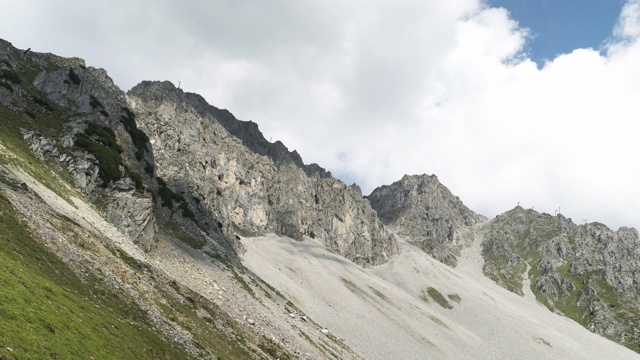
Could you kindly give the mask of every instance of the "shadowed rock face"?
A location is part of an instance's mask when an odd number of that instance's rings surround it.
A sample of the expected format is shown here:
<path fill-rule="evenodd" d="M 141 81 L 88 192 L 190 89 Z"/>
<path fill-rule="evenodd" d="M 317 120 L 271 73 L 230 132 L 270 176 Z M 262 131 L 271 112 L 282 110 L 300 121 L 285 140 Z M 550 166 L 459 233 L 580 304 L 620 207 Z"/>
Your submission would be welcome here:
<path fill-rule="evenodd" d="M 553 311 L 559 311 L 582 324 L 590 330 L 632 347 L 636 352 L 640 334 L 640 239 L 636 229 L 623 227 L 615 231 L 599 223 L 576 225 L 571 220 L 559 214 L 555 216 L 517 207 L 488 222 L 484 227 L 483 255 L 485 259 L 484 273 L 504 287 L 522 295 L 522 276 L 530 277 L 533 291 L 538 299 Z M 527 264 L 532 268 L 526 274 Z"/>
<path fill-rule="evenodd" d="M 397 234 L 407 237 L 410 242 L 414 243 L 438 260 L 449 265 L 456 265 L 456 257 L 460 249 L 471 239 L 467 236 L 468 228 L 477 223 L 484 221 L 484 217 L 475 213 L 469 209 L 443 185 L 439 182 L 436 176 L 420 175 L 409 176 L 405 175 L 402 179 L 388 186 L 382 186 L 375 189 L 367 198 L 384 224 L 391 227 Z"/>
<path fill-rule="evenodd" d="M 233 234 L 254 235 L 275 232 L 301 240 L 304 235 L 321 240 L 327 248 L 361 265 L 383 263 L 397 251 L 397 245 L 391 234 L 387 232 L 357 186 L 347 186 L 316 165 L 304 165 L 298 154 L 290 151 L 280 142 L 272 143 L 265 140 L 255 124 L 236 120 L 228 111 L 218 109 L 208 104 L 198 95 L 186 94 L 168 82 L 143 82 L 132 89 L 128 94 L 130 106 L 137 114 L 138 125 L 151 139 L 158 175 L 179 193 L 184 191 L 201 200 L 201 204 L 191 204 L 204 207 L 218 221 L 218 225 L 229 241 L 234 241 Z"/>

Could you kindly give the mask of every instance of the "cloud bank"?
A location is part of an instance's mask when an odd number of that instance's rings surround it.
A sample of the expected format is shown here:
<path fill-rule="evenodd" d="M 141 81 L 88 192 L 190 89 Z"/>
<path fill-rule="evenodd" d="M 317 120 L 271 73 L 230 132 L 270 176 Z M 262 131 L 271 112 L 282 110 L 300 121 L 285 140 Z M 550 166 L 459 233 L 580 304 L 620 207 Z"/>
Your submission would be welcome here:
<path fill-rule="evenodd" d="M 624 225 L 640 227 L 640 144 L 638 140 L 640 112 L 640 0 L 627 1 L 610 38 L 601 49 L 577 49 L 538 66 L 523 51 L 530 35 L 502 8 L 492 8 L 478 0 L 432 1 L 273 1 L 194 1 L 183 4 L 171 1 L 68 2 L 0 1 L 6 15 L 0 26 L 0 35 L 19 47 L 85 58 L 90 65 L 106 68 L 119 86 L 126 90 L 142 80 L 171 80 L 186 90 L 202 94 L 211 104 L 231 110 L 239 119 L 256 121 L 267 138 L 282 140 L 291 149 L 296 149 L 306 162 L 318 163 L 346 182 L 358 182 L 366 194 L 375 187 L 398 180 L 405 173 L 433 173 L 472 209 L 491 217 L 519 204 L 553 214 L 558 209 L 576 222 L 599 221 L 613 227 Z"/>

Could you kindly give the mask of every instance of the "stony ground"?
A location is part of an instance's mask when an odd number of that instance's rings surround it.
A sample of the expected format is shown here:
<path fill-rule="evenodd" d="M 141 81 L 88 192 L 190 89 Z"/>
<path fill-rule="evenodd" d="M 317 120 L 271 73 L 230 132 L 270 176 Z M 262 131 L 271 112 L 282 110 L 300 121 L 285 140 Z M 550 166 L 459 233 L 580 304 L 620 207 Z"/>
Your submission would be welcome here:
<path fill-rule="evenodd" d="M 10 167 L 10 171 L 25 184 L 32 196 L 23 196 L 16 193 L 10 193 L 14 202 L 19 203 L 41 239 L 48 239 L 47 245 L 77 272 L 84 273 L 100 269 L 95 275 L 104 276 L 106 281 L 116 288 L 120 289 L 149 314 L 151 321 L 164 336 L 183 345 L 198 358 L 208 357 L 206 353 L 200 353 L 194 346 L 191 334 L 167 319 L 152 302 L 161 298 L 155 287 L 154 279 L 141 276 L 117 261 L 107 247 L 121 251 L 152 269 L 155 276 L 167 277 L 167 282 L 174 282 L 213 302 L 225 314 L 243 328 L 242 334 L 257 334 L 255 338 L 239 339 L 259 348 L 271 356 L 261 345 L 266 338 L 274 349 L 284 349 L 290 357 L 305 359 L 336 358 L 357 358 L 352 351 L 338 340 L 324 334 L 320 325 L 296 308 L 278 293 L 249 271 L 221 259 L 212 258 L 209 247 L 196 250 L 168 235 L 157 233 L 156 246 L 150 253 L 144 253 L 115 227 L 104 219 L 93 206 L 82 199 L 72 197 L 72 205 L 18 167 Z M 85 238 L 81 247 L 69 241 L 69 237 L 63 235 L 47 223 L 56 214 L 68 218 L 92 235 Z M 210 320 L 216 316 L 201 309 L 197 315 Z M 85 246 L 90 246 L 90 251 L 86 251 Z M 104 247 L 100 240 L 109 246 Z"/>
<path fill-rule="evenodd" d="M 278 289 L 308 315 L 316 320 L 366 359 L 387 359 L 391 358 L 414 359 L 434 358 L 439 359 L 601 359 L 605 358 L 628 359 L 640 359 L 639 355 L 622 346 L 590 332 L 571 320 L 552 313 L 529 296 L 521 297 L 498 286 L 482 274 L 481 236 L 477 236 L 473 245 L 462 252 L 458 267 L 453 269 L 435 260 L 413 245 L 401 241 L 401 252 L 388 263 L 377 267 L 363 269 L 325 250 L 312 240 L 300 242 L 271 235 L 263 237 L 242 239 L 247 251 L 243 258 L 247 267 Z M 443 296 L 437 300 L 436 291 Z"/>

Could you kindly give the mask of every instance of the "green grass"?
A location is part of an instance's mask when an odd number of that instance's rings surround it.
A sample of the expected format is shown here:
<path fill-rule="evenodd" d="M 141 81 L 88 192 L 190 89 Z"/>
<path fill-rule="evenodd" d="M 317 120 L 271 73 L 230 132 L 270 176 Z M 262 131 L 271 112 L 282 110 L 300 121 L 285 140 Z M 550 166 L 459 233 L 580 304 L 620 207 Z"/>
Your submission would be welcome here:
<path fill-rule="evenodd" d="M 240 274 L 238 274 L 237 270 L 234 268 L 232 268 L 233 275 L 235 280 L 239 283 L 240 283 L 244 290 L 248 293 L 254 298 L 258 300 L 260 299 L 258 298 L 253 290 Z"/>
<path fill-rule="evenodd" d="M 196 346 L 202 349 L 208 349 L 213 351 L 219 359 L 249 359 L 253 357 L 246 348 L 245 339 L 231 328 L 233 321 L 227 315 L 222 313 L 217 309 L 209 308 L 204 308 L 213 317 L 209 318 L 202 318 L 196 312 L 196 305 L 192 302 L 182 303 L 174 298 L 166 291 L 160 290 L 164 295 L 164 298 L 167 299 L 167 303 L 159 302 L 156 304 L 167 318 L 183 327 L 183 328 L 188 329 L 193 336 Z M 216 327 L 215 323 L 227 328 L 228 332 L 233 333 L 234 340 L 230 340 L 230 336 Z M 175 289 L 180 293 L 180 289 Z"/>
<path fill-rule="evenodd" d="M 123 165 L 120 155 L 116 149 L 106 146 L 90 137 L 79 132 L 76 136 L 75 145 L 89 152 L 98 160 L 99 168 L 99 175 L 103 183 L 107 184 L 112 181 L 116 181 L 122 178 L 123 174 L 119 167 Z"/>
<path fill-rule="evenodd" d="M 41 246 L 25 229 L 25 225 L 15 216 L 16 211 L 3 195 L 0 199 L 0 325 L 0 359 L 66 359 L 77 358 L 116 359 L 130 358 L 143 359 L 176 359 L 189 357 L 182 350 L 158 337 L 145 320 L 146 316 L 140 309 L 131 306 L 95 279 L 89 282 L 80 280 L 61 260 Z M 9 352 L 6 348 L 14 350 Z"/>
<path fill-rule="evenodd" d="M 514 264 L 509 264 L 509 259 L 507 258 L 495 255 L 494 250 L 490 247 L 494 244 L 490 241 L 484 246 L 482 254 L 486 262 L 492 264 L 501 270 L 497 272 L 488 274 L 491 279 L 508 290 L 517 294 L 523 295 L 522 289 L 523 285 L 522 276 L 526 270 L 526 265 L 518 266 Z"/>
<path fill-rule="evenodd" d="M 436 289 L 432 287 L 428 287 L 426 292 L 435 302 L 441 306 L 446 309 L 453 309 L 453 307 L 445 297 Z"/>
<path fill-rule="evenodd" d="M 20 115 L 11 111 L 0 105 L 0 144 L 5 147 L 10 155 L 2 155 L 0 152 L 0 165 L 14 165 L 20 167 L 32 176 L 40 181 L 48 188 L 71 204 L 71 196 L 80 197 L 79 193 L 71 189 L 72 181 L 67 173 L 62 171 L 57 167 L 41 161 L 34 155 L 23 140 L 19 130 L 20 127 L 29 128 L 20 119 Z M 51 116 L 46 116 L 42 121 L 46 123 L 51 120 Z M 61 127 L 59 120 L 56 124 Z M 55 128 L 51 128 L 50 131 L 55 131 Z"/>

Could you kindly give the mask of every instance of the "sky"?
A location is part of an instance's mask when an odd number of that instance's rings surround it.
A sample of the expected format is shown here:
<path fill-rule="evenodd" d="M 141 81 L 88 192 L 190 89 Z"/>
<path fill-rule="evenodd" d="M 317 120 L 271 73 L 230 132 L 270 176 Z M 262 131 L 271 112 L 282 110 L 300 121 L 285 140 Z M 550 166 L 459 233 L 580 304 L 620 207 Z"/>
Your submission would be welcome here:
<path fill-rule="evenodd" d="M 300 153 L 306 163 L 316 162 L 350 185 L 355 181 L 367 195 L 376 187 L 399 180 L 405 174 L 434 174 L 470 208 L 490 218 L 519 205 L 552 214 L 558 211 L 578 223 L 599 221 L 615 229 L 622 225 L 640 228 L 640 141 L 640 41 L 640 0 L 410 0 L 392 1 L 336 0 L 152 1 L 14 1 L 0 0 L 0 36 L 19 48 L 85 58 L 87 65 L 105 68 L 119 87 L 126 91 L 142 80 L 170 80 L 186 91 L 202 94 L 210 104 L 230 110 L 238 119 L 256 121 L 267 139 L 280 140 Z"/>

